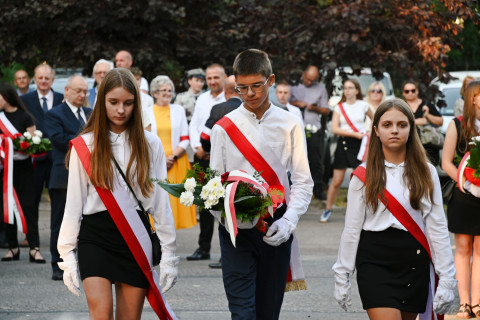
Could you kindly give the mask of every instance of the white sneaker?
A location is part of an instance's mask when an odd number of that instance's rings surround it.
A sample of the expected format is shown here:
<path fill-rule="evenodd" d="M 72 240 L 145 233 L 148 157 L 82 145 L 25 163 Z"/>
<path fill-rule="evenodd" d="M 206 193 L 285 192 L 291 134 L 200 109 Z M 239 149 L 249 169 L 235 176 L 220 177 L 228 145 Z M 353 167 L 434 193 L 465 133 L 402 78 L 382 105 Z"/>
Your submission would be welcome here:
<path fill-rule="evenodd" d="M 328 210 L 324 210 L 324 211 L 320 218 L 320 222 L 324 223 L 328 222 L 328 220 L 330 217 L 332 212 L 331 211 L 331 210 L 326 209 Z"/>

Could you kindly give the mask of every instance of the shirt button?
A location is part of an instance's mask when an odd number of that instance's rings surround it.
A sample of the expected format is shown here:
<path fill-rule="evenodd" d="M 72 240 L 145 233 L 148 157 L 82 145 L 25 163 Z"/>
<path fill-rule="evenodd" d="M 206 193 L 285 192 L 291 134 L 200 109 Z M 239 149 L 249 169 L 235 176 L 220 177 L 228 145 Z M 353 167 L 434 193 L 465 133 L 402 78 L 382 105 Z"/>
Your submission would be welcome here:
<path fill-rule="evenodd" d="M 346 141 L 341 142 L 345 145 L 346 143 Z"/>
<path fill-rule="evenodd" d="M 417 254 L 420 254 L 421 252 L 421 250 L 417 250 Z"/>
<path fill-rule="evenodd" d="M 408 284 L 407 287 L 410 287 L 411 285 L 412 284 Z"/>
<path fill-rule="evenodd" d="M 347 150 L 347 147 L 344 147 L 344 150 Z"/>
<path fill-rule="evenodd" d="M 413 267 L 410 269 L 414 270 L 417 268 Z"/>
<path fill-rule="evenodd" d="M 406 304 L 406 300 L 404 300 L 403 299 L 402 304 Z"/>

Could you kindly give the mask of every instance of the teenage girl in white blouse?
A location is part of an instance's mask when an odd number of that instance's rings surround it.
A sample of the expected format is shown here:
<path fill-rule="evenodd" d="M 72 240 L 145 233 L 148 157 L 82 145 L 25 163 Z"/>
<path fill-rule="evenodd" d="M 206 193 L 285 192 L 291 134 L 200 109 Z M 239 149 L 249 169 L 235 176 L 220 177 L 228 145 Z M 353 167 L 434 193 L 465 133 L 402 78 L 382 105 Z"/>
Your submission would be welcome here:
<path fill-rule="evenodd" d="M 423 247 L 379 199 L 388 184 L 389 190 L 404 207 L 424 231 L 429 244 L 436 273 L 439 277 L 439 284 L 433 302 L 433 308 L 436 313 L 442 314 L 448 310 L 454 299 L 454 292 L 456 284 L 453 259 L 443 206 L 440 183 L 435 168 L 429 163 L 415 128 L 414 115 L 406 103 L 398 98 L 382 102 L 375 114 L 366 165 L 366 185 L 354 174 L 349 185 L 345 226 L 341 239 L 337 261 L 333 267 L 335 274 L 335 298 L 344 310 L 351 305 L 350 292 L 350 281 L 353 273 L 357 269 L 357 281 L 363 307 L 367 312 L 370 319 L 392 319 L 413 320 L 426 309 L 430 276 L 430 259 Z"/>

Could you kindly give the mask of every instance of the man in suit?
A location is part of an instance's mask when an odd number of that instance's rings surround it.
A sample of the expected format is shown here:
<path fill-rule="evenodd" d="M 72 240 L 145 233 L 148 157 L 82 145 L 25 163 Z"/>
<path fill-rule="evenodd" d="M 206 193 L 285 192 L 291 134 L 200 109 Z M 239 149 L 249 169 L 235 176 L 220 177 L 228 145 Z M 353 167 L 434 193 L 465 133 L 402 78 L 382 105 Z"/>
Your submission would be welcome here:
<path fill-rule="evenodd" d="M 44 137 L 49 138 L 47 133 L 45 132 L 44 121 L 45 114 L 46 112 L 62 102 L 63 98 L 62 94 L 55 92 L 51 89 L 55 75 L 54 71 L 49 64 L 44 63 L 37 66 L 34 71 L 34 80 L 37 86 L 36 90 L 20 97 L 29 111 L 35 118 L 36 129 L 40 130 L 44 135 Z M 35 159 L 34 184 L 35 191 L 34 200 L 34 211 L 31 217 L 38 220 L 38 209 L 44 187 L 48 187 L 48 183 L 52 166 L 51 153 L 49 152 L 46 156 Z"/>
<path fill-rule="evenodd" d="M 214 105 L 210 111 L 210 115 L 201 134 L 200 139 L 202 147 L 205 151 L 209 153 L 211 148 L 210 138 L 210 134 L 211 130 L 217 121 L 230 112 L 234 110 L 241 105 L 242 101 L 239 95 L 235 90 L 235 77 L 232 75 L 227 78 L 224 89 L 225 97 L 227 101 Z"/>
<path fill-rule="evenodd" d="M 86 80 L 81 76 L 73 76 L 68 79 L 65 89 L 65 102 L 57 106 L 47 113 L 45 117 L 45 125 L 46 131 L 52 142 L 52 154 L 53 164 L 51 172 L 50 181 L 48 186 L 51 199 L 51 226 L 50 247 L 52 258 L 52 280 L 63 280 L 63 271 L 60 270 L 57 263 L 62 261 L 57 250 L 57 242 L 60 228 L 63 218 L 66 200 L 68 177 L 68 173 L 65 167 L 65 158 L 69 148 L 69 141 L 77 136 L 84 126 L 88 119 L 91 113 L 91 109 L 83 106 L 88 92 L 88 85 Z"/>
<path fill-rule="evenodd" d="M 113 62 L 108 60 L 103 59 L 99 59 L 95 64 L 93 68 L 93 76 L 95 80 L 95 86 L 88 91 L 88 107 L 93 108 L 95 104 L 96 100 L 96 95 L 99 87 L 102 81 L 105 76 L 110 70 L 114 68 L 114 66 Z"/>

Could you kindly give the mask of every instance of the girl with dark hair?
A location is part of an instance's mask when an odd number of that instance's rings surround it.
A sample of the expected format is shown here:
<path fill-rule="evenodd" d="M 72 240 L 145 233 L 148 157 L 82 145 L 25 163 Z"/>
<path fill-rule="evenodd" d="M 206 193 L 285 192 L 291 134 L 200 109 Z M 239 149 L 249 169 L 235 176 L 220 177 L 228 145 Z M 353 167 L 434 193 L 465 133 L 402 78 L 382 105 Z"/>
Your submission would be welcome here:
<path fill-rule="evenodd" d="M 366 116 L 373 119 L 373 113 L 367 102 L 363 101 L 361 87 L 358 81 L 354 79 L 349 79 L 344 82 L 342 98 L 340 102 L 334 109 L 332 117 L 332 132 L 339 136 L 333 162 L 333 175 L 331 183 L 328 189 L 326 205 L 326 208 L 320 218 L 320 222 L 327 222 L 330 217 L 332 208 L 341 185 L 347 168 L 355 168 L 360 164 L 363 157 L 360 153 L 362 142 L 366 136 L 368 128 L 365 127 L 365 122 Z M 367 145 L 365 140 L 364 145 Z"/>
<path fill-rule="evenodd" d="M 356 268 L 359 291 L 363 306 L 370 319 L 391 319 L 414 320 L 420 312 L 420 319 L 432 319 L 432 308 L 436 313 L 443 314 L 448 310 L 454 299 L 454 292 L 456 281 L 451 248 L 443 209 L 441 189 L 438 176 L 434 167 L 428 162 L 415 128 L 414 117 L 409 107 L 403 100 L 394 99 L 383 102 L 376 111 L 373 121 L 373 128 L 366 164 L 362 164 L 354 171 L 349 187 L 345 226 L 341 239 L 337 261 L 333 267 L 335 274 L 335 299 L 345 310 L 350 304 L 350 279 Z M 439 278 L 438 286 L 435 291 L 434 269 Z"/>
<path fill-rule="evenodd" d="M 456 317 L 468 319 L 474 314 L 480 320 L 480 199 L 469 193 L 463 193 L 456 187 L 447 209 L 449 231 L 455 234 L 455 266 L 457 270 L 458 289 L 460 301 L 460 307 Z M 457 168 L 454 162 L 455 153 L 461 158 L 470 150 L 472 137 L 480 135 L 480 81 L 473 81 L 468 86 L 464 94 L 465 99 L 463 111 L 463 117 L 454 118 L 450 123 L 447 130 L 442 156 L 442 167 L 452 180 L 457 181 Z"/>
<path fill-rule="evenodd" d="M 403 86 L 403 95 L 405 100 L 413 112 L 415 119 L 415 123 L 417 126 L 432 125 L 438 127 L 442 126 L 443 122 L 443 118 L 434 105 L 429 104 L 424 100 L 419 97 L 419 86 L 413 81 L 406 81 Z M 423 145 L 427 153 L 428 158 L 434 166 L 439 165 L 439 148 L 429 143 Z"/>
<path fill-rule="evenodd" d="M 166 179 L 166 160 L 160 140 L 154 135 L 144 131 L 142 124 L 140 94 L 135 78 L 128 69 L 118 68 L 108 72 L 100 85 L 96 105 L 82 133 L 71 141 L 72 147 L 67 157 L 69 165 L 69 174 L 66 207 L 58 241 L 58 249 L 63 262 L 58 265 L 64 270 L 63 281 L 72 293 L 79 295 L 79 272 L 82 279 L 90 314 L 93 319 L 113 318 L 112 282 L 115 286 L 116 302 L 116 318 L 140 319 L 146 294 L 156 314 L 170 311 L 162 299 L 160 292 L 165 292 L 176 283 L 178 259 L 175 255 L 176 244 L 174 224 L 167 193 L 151 182 L 150 178 L 162 180 Z M 146 227 L 154 226 L 162 246 L 162 259 L 160 263 L 160 282 L 152 264 L 152 245 Z M 151 213 L 153 220 L 142 224 L 141 215 Z"/>
<path fill-rule="evenodd" d="M 13 158 L 13 186 L 18 197 L 24 215 L 27 228 L 27 239 L 30 247 L 29 258 L 30 262 L 41 263 L 46 263 L 39 250 L 38 216 L 34 217 L 34 201 L 33 197 L 34 191 L 34 185 L 32 159 L 27 155 L 18 153 L 14 153 Z M 26 132 L 33 134 L 36 129 L 33 118 L 27 110 L 18 96 L 15 89 L 10 84 L 0 84 L 0 108 L 3 112 L 3 116 L 0 115 L 1 127 L 6 129 L 0 129 L 2 134 L 13 139 L 12 132 L 3 132 L 8 130 L 13 127 L 18 133 L 22 134 Z M 17 223 L 21 223 L 15 219 L 15 224 L 6 224 L 6 231 L 9 248 L 8 252 L 0 261 L 6 261 L 19 260 L 20 250 L 17 235 Z M 0 199 L 0 206 L 3 216 L 3 195 Z M 0 184 L 0 194 L 3 194 L 4 183 Z M 7 173 L 3 170 L 1 174 L 3 179 L 3 175 Z"/>

